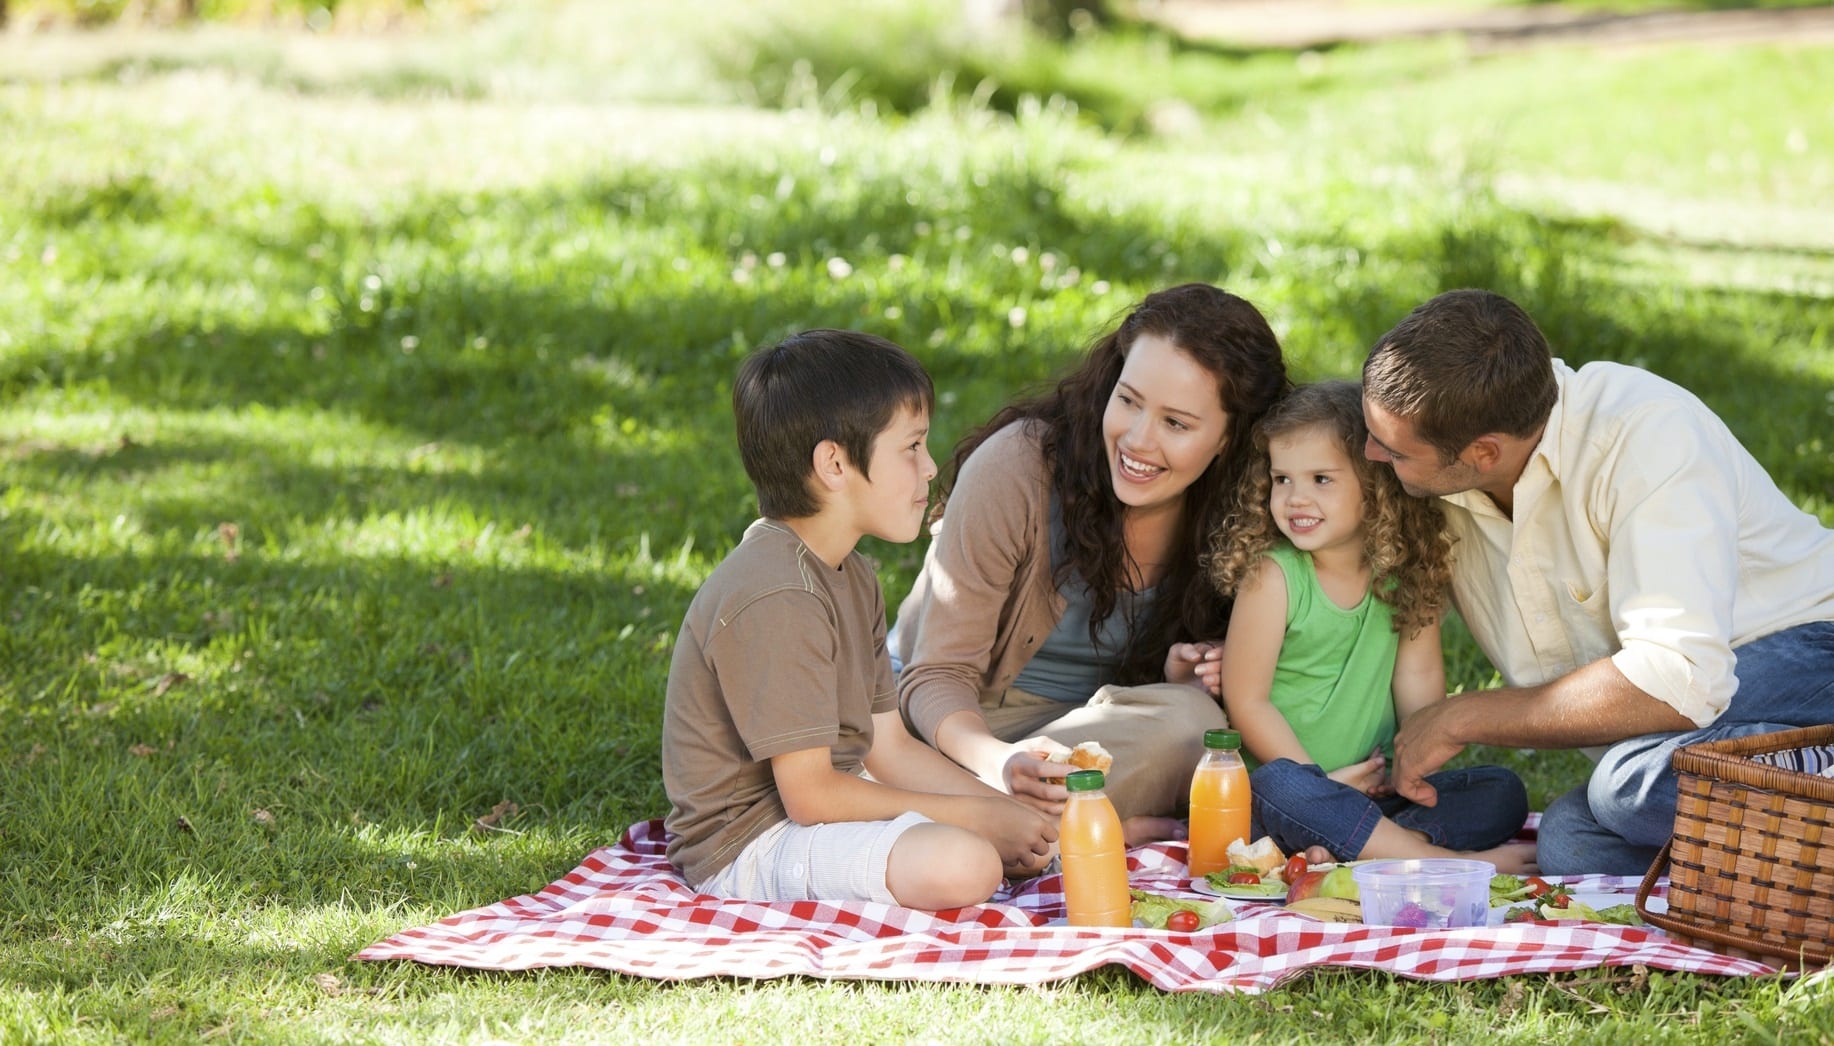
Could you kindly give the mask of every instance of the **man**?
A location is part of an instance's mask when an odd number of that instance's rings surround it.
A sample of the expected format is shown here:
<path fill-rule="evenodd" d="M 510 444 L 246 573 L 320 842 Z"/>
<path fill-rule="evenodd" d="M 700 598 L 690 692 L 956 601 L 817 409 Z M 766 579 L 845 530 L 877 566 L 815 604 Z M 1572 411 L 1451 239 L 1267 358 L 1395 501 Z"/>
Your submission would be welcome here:
<path fill-rule="evenodd" d="M 1455 696 L 1409 718 L 1396 736 L 1395 786 L 1401 794 L 1428 804 L 1435 799 L 1423 779 L 1470 743 L 1549 748 L 1606 746 L 1588 783 L 1551 803 L 1541 823 L 1537 859 L 1543 873 L 1642 875 L 1673 830 L 1677 788 L 1669 757 L 1679 745 L 1834 722 L 1834 533 L 1791 503 L 1720 419 L 1685 389 L 1637 368 L 1599 361 L 1574 370 L 1552 356 L 1541 332 L 1523 309 L 1495 293 L 1462 289 L 1432 298 L 1377 342 L 1363 369 L 1368 458 L 1389 464 L 1410 494 L 1440 497 L 1455 536 L 1454 599 L 1471 631 L 1508 686 Z"/>

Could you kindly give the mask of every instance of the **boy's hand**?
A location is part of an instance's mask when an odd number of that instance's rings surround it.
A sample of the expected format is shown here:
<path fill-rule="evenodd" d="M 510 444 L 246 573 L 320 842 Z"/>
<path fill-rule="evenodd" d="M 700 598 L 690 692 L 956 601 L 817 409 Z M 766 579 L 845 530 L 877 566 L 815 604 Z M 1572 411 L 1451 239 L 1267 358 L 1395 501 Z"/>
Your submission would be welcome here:
<path fill-rule="evenodd" d="M 985 809 L 977 821 L 977 828 L 997 849 L 1006 875 L 1011 878 L 1027 878 L 1037 875 L 1050 861 L 1055 851 L 1057 832 L 1055 820 L 1024 804 L 1004 797 L 986 797 L 980 800 Z"/>
<path fill-rule="evenodd" d="M 1391 794 L 1393 790 L 1387 779 L 1386 759 L 1381 749 L 1377 748 L 1363 761 L 1345 766 L 1328 774 L 1329 779 L 1344 784 L 1372 797 L 1379 797 Z"/>
<path fill-rule="evenodd" d="M 1221 695 L 1222 644 L 1210 641 L 1174 644 L 1169 648 L 1164 669 L 1165 681 L 1194 686 L 1212 695 Z"/>
<path fill-rule="evenodd" d="M 1005 790 L 1020 802 L 1041 813 L 1054 818 L 1060 815 L 1068 794 L 1062 780 L 1074 769 L 1067 762 L 1052 761 L 1051 756 L 1066 754 L 1069 749 L 1049 738 L 1042 736 L 1016 742 L 1001 769 L 1001 780 Z"/>

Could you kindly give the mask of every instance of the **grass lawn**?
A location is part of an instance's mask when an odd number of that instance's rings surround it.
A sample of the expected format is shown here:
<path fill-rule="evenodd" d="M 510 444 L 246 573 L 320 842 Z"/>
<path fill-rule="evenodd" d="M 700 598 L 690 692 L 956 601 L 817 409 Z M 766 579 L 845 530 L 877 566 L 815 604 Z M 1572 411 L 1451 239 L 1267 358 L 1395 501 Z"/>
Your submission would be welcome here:
<path fill-rule="evenodd" d="M 1733 981 L 1622 970 L 1446 986 L 1330 969 L 1259 997 L 1167 996 L 1114 969 L 1037 990 L 798 981 L 665 984 L 572 969 L 505 976 L 346 960 L 396 930 L 541 887 L 634 822 L 665 813 L 656 746 L 668 653 L 689 596 L 754 514 L 730 433 L 730 377 L 749 348 L 810 325 L 860 326 L 912 347 L 938 379 L 937 456 L 1005 399 L 1051 378 L 1121 309 L 1151 289 L 1188 278 L 1221 282 L 1264 308 L 1302 379 L 1353 373 L 1372 339 L 1437 290 L 1485 285 L 1521 300 L 1567 360 L 1624 359 L 1684 382 L 1720 412 L 1801 506 L 1834 524 L 1834 233 L 1825 204 L 1834 185 L 1834 49 L 1759 45 L 1605 52 L 1571 48 L 1475 58 L 1448 40 L 1299 54 L 1201 47 L 1135 28 L 1059 42 L 963 35 L 940 0 L 773 22 L 779 4 L 524 3 L 360 37 L 241 27 L 0 35 L 0 765 L 0 1041 L 1203 1040 L 1830 1042 L 1834 988 L 1824 979 Z M 1522 770 L 1538 807 L 1581 778 L 1578 754 L 1484 751 Z M 874 545 L 892 606 L 909 586 L 922 548 Z M 1456 686 L 1491 686 L 1494 672 L 1456 632 L 1446 652 Z M 497 833 L 470 827 L 506 801 Z"/>

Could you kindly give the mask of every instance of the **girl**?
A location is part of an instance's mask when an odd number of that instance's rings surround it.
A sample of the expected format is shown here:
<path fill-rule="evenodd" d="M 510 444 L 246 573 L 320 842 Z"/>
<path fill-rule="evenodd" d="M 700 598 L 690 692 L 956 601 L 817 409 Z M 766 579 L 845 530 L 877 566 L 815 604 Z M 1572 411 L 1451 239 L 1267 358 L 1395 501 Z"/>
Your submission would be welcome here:
<path fill-rule="evenodd" d="M 1206 647 L 1176 640 L 1212 640 L 1221 634 L 1223 608 L 1203 581 L 1200 558 L 1249 462 L 1252 424 L 1289 388 L 1277 338 L 1253 305 L 1212 285 L 1186 284 L 1149 295 L 1092 346 L 1081 365 L 1047 394 L 1006 407 L 957 446 L 925 562 L 890 636 L 902 707 L 913 731 L 986 781 L 1053 816 L 1062 809 L 1066 765 L 1047 758 L 1081 742 L 1097 741 L 1114 757 L 1106 791 L 1126 822 L 1130 843 L 1176 837 L 1183 825 L 1170 817 L 1186 797 L 1205 729 L 1224 725 L 1222 709 L 1192 671 Z"/>
<path fill-rule="evenodd" d="M 1399 720 L 1445 696 L 1439 625 L 1449 580 L 1449 543 L 1437 500 L 1408 497 L 1389 470 L 1372 465 L 1361 453 L 1366 437 L 1359 385 L 1338 381 L 1302 387 L 1273 409 L 1255 430 L 1254 445 L 1264 455 L 1253 464 L 1237 512 L 1215 538 L 1210 561 L 1212 580 L 1234 602 L 1219 669 L 1204 665 L 1203 677 L 1218 680 L 1229 717 L 1250 755 L 1255 837 L 1267 833 L 1288 853 L 1322 845 L 1338 859 L 1469 855 L 1490 861 L 1504 872 L 1533 871 L 1534 844 L 1508 842 L 1527 817 L 1526 789 L 1514 774 L 1498 766 L 1434 773 L 1438 804 L 1424 807 L 1396 796 L 1386 779 L 1386 755 Z"/>

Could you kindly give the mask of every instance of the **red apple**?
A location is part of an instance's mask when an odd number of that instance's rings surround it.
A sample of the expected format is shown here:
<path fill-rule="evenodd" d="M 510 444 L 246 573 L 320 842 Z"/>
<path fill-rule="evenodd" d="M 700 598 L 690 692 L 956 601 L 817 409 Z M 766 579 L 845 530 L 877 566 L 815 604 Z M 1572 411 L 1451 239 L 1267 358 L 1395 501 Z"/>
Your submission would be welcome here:
<path fill-rule="evenodd" d="M 1287 903 L 1316 896 L 1326 876 L 1326 872 L 1309 870 L 1290 883 L 1285 899 Z"/>

